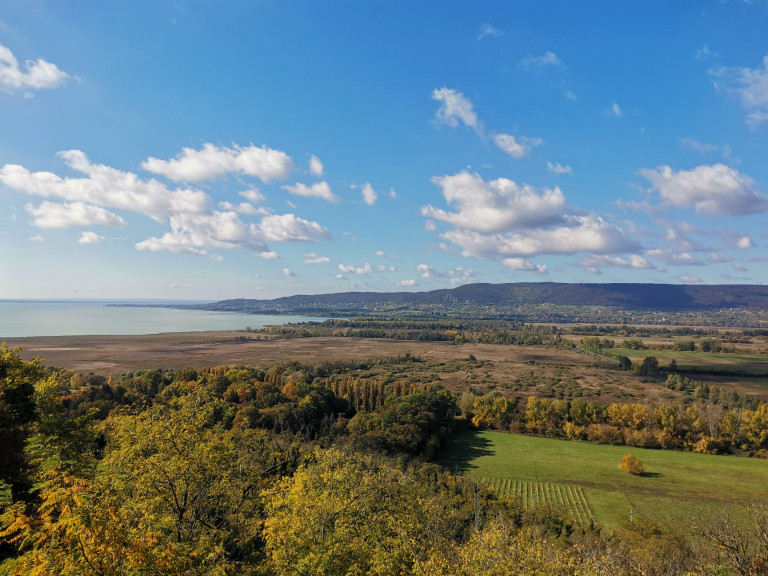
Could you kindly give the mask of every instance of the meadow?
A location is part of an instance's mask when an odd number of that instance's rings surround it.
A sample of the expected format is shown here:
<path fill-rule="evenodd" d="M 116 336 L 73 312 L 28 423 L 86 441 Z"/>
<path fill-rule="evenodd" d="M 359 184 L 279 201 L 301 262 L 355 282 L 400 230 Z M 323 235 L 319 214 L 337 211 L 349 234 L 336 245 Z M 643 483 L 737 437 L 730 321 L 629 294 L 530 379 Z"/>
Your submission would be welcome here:
<path fill-rule="evenodd" d="M 447 469 L 484 479 L 501 493 L 511 493 L 507 486 L 525 486 L 529 495 L 535 488 L 538 494 L 550 494 L 548 502 L 562 505 L 579 521 L 579 514 L 590 514 L 597 524 L 609 530 L 631 521 L 647 520 L 656 524 L 688 527 L 728 509 L 739 515 L 747 503 L 766 500 L 768 496 L 768 460 L 612 446 L 486 431 L 480 432 L 466 430 L 458 432 L 448 441 L 439 459 Z M 629 452 L 641 459 L 647 474 L 638 477 L 618 469 L 621 456 Z M 569 504 L 568 496 L 583 492 L 587 504 Z M 531 495 L 523 503 L 531 503 Z"/>

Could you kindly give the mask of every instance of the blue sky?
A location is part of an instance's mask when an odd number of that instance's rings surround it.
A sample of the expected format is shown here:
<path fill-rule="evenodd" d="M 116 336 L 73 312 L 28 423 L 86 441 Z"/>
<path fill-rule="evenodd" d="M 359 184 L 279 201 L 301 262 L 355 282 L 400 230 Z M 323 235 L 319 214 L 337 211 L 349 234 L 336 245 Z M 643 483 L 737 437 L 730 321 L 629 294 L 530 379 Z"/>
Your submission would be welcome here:
<path fill-rule="evenodd" d="M 765 283 L 768 274 L 768 1 L 583 1 L 472 2 L 340 1 L 225 2 L 142 0 L 127 2 L 4 0 L 0 13 L 0 298 L 261 298 L 354 290 L 428 290 L 475 282 L 559 281 L 566 282 Z"/>

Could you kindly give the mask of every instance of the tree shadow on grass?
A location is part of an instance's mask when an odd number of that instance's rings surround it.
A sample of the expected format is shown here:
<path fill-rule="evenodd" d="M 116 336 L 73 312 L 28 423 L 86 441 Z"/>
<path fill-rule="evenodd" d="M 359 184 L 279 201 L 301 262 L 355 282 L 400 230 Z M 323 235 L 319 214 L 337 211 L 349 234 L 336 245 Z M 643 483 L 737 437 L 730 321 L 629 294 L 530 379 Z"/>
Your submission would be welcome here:
<path fill-rule="evenodd" d="M 656 472 L 643 472 L 639 475 L 642 477 L 653 478 L 661 477 L 664 475 L 663 474 Z"/>
<path fill-rule="evenodd" d="M 451 472 L 457 474 L 463 474 L 468 473 L 472 468 L 479 468 L 471 462 L 478 457 L 493 455 L 495 453 L 492 442 L 483 437 L 479 433 L 472 431 L 460 431 L 455 434 L 446 442 L 444 447 L 438 455 L 437 462 Z"/>

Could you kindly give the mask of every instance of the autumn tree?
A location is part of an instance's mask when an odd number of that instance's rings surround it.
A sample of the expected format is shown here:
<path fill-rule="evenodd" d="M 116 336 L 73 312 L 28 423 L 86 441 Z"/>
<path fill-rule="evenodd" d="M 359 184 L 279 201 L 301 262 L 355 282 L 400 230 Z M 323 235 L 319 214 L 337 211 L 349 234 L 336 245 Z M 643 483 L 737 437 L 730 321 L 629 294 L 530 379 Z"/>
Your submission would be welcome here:
<path fill-rule="evenodd" d="M 630 453 L 626 453 L 622 458 L 619 465 L 620 469 L 634 475 L 644 475 L 644 467 L 642 461 Z"/>

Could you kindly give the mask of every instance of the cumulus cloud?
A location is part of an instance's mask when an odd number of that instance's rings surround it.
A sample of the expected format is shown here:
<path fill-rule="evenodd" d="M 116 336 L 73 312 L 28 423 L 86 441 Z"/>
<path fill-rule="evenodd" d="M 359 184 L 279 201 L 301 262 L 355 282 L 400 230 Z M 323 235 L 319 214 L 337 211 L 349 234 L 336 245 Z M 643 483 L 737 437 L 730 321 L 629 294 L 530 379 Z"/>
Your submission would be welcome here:
<path fill-rule="evenodd" d="M 292 186 L 288 185 L 284 185 L 283 188 L 290 193 L 299 196 L 320 198 L 337 204 L 341 199 L 332 192 L 329 185 L 325 181 L 321 181 L 308 186 L 302 183 L 298 183 Z"/>
<path fill-rule="evenodd" d="M 727 91 L 740 102 L 742 108 L 746 113 L 746 122 L 750 128 L 754 129 L 763 124 L 768 122 L 768 54 L 763 58 L 762 65 L 755 68 L 741 67 L 722 67 L 710 70 L 710 75 L 718 86 L 722 83 Z"/>
<path fill-rule="evenodd" d="M 417 270 L 422 278 L 428 279 L 446 276 L 442 273 L 433 268 L 432 266 L 422 263 L 417 266 Z"/>
<path fill-rule="evenodd" d="M 77 243 L 84 244 L 99 244 L 105 242 L 106 238 L 95 233 L 91 231 L 84 231 Z"/>
<path fill-rule="evenodd" d="M 242 202 L 238 204 L 222 201 L 224 202 L 219 202 L 219 207 L 225 210 L 237 212 L 241 214 L 254 215 L 267 215 L 271 213 L 269 209 L 264 207 L 258 208 L 255 207 L 251 204 L 246 202 Z"/>
<path fill-rule="evenodd" d="M 259 233 L 262 238 L 267 241 L 290 242 L 314 242 L 331 238 L 329 230 L 325 228 L 318 223 L 306 220 L 289 213 L 289 214 L 267 216 L 262 219 L 259 228 Z"/>
<path fill-rule="evenodd" d="M 293 272 L 288 268 L 284 268 L 283 267 L 282 272 L 286 277 L 296 277 L 296 274 Z"/>
<path fill-rule="evenodd" d="M 280 259 L 283 257 L 275 251 L 264 251 L 256 254 L 259 258 L 266 260 L 275 260 Z M 258 275 L 255 276 L 258 277 Z"/>
<path fill-rule="evenodd" d="M 7 91 L 48 89 L 60 86 L 69 76 L 55 65 L 40 58 L 36 60 L 27 60 L 23 71 L 18 62 L 11 50 L 0 44 L 0 88 Z"/>
<path fill-rule="evenodd" d="M 532 227 L 561 222 L 570 211 L 564 196 L 559 188 L 545 189 L 539 194 L 533 187 L 526 185 L 519 185 L 513 181 L 505 178 L 485 182 L 478 174 L 464 171 L 451 176 L 435 177 L 431 181 L 442 188 L 442 193 L 447 203 L 457 207 L 457 212 L 451 212 L 428 205 L 421 208 L 422 215 L 446 222 L 457 228 L 482 232 L 496 232 L 509 230 L 515 227 Z"/>
<path fill-rule="evenodd" d="M 239 195 L 244 198 L 250 202 L 258 204 L 266 200 L 265 196 L 256 188 L 252 188 L 244 191 L 238 192 Z"/>
<path fill-rule="evenodd" d="M 549 66 L 561 66 L 562 62 L 557 55 L 550 51 L 546 51 L 542 56 L 535 56 L 529 55 L 522 59 L 520 63 L 521 66 L 526 69 L 533 67 L 539 68 Z"/>
<path fill-rule="evenodd" d="M 482 24 L 480 32 L 477 37 L 478 42 L 484 38 L 489 37 L 498 37 L 504 34 L 503 32 L 488 23 Z"/>
<path fill-rule="evenodd" d="M 39 234 L 32 235 L 34 236 L 29 237 L 29 240 L 35 242 L 42 242 L 45 240 L 43 236 Z"/>
<path fill-rule="evenodd" d="M 568 165 L 562 165 L 556 162 L 554 163 L 547 161 L 547 167 L 549 172 L 555 174 L 559 175 L 564 174 L 572 174 L 572 168 Z"/>
<path fill-rule="evenodd" d="M 416 285 L 417 284 L 415 280 L 411 279 L 406 279 L 408 280 L 401 280 L 395 283 L 395 286 L 402 287 L 411 287 Z"/>
<path fill-rule="evenodd" d="M 100 207 L 81 202 L 61 203 L 44 201 L 37 207 L 28 204 L 25 208 L 33 217 L 33 224 L 41 228 L 66 228 L 74 226 L 84 226 L 99 225 L 117 227 L 127 227 L 126 221 L 119 216 Z"/>
<path fill-rule="evenodd" d="M 304 263 L 313 264 L 330 263 L 331 259 L 327 257 L 318 256 L 317 254 L 313 253 L 304 254 Z"/>
<path fill-rule="evenodd" d="M 568 218 L 564 225 L 553 228 L 543 228 L 503 234 L 483 234 L 472 230 L 456 229 L 445 232 L 442 237 L 462 248 L 462 256 L 485 259 L 512 256 L 530 256 L 540 254 L 572 254 L 582 252 L 607 253 L 622 253 L 634 251 L 639 247 L 622 230 L 606 222 L 601 218 L 593 214 L 580 214 Z"/>
<path fill-rule="evenodd" d="M 504 152 L 515 158 L 522 158 L 528 155 L 533 148 L 539 146 L 545 142 L 540 138 L 515 137 L 508 134 L 496 134 L 493 138 L 495 144 Z"/>
<path fill-rule="evenodd" d="M 364 202 L 369 205 L 373 205 L 376 201 L 378 197 L 377 193 L 373 188 L 371 184 L 366 182 L 362 188 L 362 197 Z"/>
<path fill-rule="evenodd" d="M 436 113 L 436 120 L 441 123 L 454 128 L 462 124 L 477 131 L 481 131 L 481 126 L 475 113 L 471 101 L 467 98 L 459 91 L 445 87 L 433 90 L 432 99 L 440 103 L 439 107 Z"/>
<path fill-rule="evenodd" d="M 737 248 L 742 249 L 749 249 L 754 247 L 753 242 L 749 236 L 743 236 L 738 239 L 737 244 Z"/>
<path fill-rule="evenodd" d="M 642 169 L 638 172 L 652 184 L 652 190 L 657 190 L 662 198 L 676 206 L 685 208 L 692 207 L 698 213 L 705 213 L 714 216 L 733 216 L 759 213 L 768 210 L 768 197 L 756 190 L 752 179 L 723 164 L 702 165 L 692 170 L 675 172 L 670 166 L 660 166 L 656 169 Z"/>
<path fill-rule="evenodd" d="M 358 274 L 356 275 L 371 274 L 375 272 L 374 268 L 368 263 L 363 264 L 365 265 L 359 266 L 339 264 L 337 266 L 340 272 L 347 274 Z"/>
<path fill-rule="evenodd" d="M 22 166 L 8 163 L 0 169 L 0 182 L 14 189 L 45 198 L 58 198 L 71 202 L 79 202 L 104 207 L 128 210 L 143 214 L 157 221 L 166 221 L 172 213 L 202 213 L 209 210 L 209 197 L 202 191 L 191 189 L 169 189 L 155 179 L 143 180 L 133 173 L 125 172 L 100 164 L 92 164 L 84 153 L 78 150 L 70 150 L 58 153 L 68 166 L 74 170 L 85 174 L 86 178 L 63 178 L 50 172 L 31 172 Z"/>
<path fill-rule="evenodd" d="M 614 256 L 591 254 L 582 258 L 577 264 L 577 266 L 584 269 L 591 274 L 601 274 L 600 269 L 608 267 L 635 269 L 651 269 L 656 268 L 648 260 L 641 256 L 636 254 L 630 254 L 625 258 Z"/>
<path fill-rule="evenodd" d="M 167 250 L 174 253 L 193 253 L 204 254 L 209 248 L 223 249 L 241 248 L 258 252 L 266 250 L 266 246 L 259 229 L 253 224 L 247 225 L 241 221 L 236 213 L 231 212 L 214 212 L 210 214 L 197 214 L 183 213 L 170 216 L 170 223 L 171 231 L 159 238 L 153 237 L 136 244 L 136 249 L 155 251 Z"/>
<path fill-rule="evenodd" d="M 316 176 L 320 176 L 323 174 L 324 168 L 323 164 L 319 158 L 315 155 L 311 155 L 309 165 L 310 173 Z"/>
<path fill-rule="evenodd" d="M 239 174 L 257 177 L 264 182 L 276 179 L 284 179 L 294 168 L 293 161 L 285 152 L 269 148 L 265 146 L 259 147 L 253 145 L 245 146 L 221 147 L 206 142 L 201 150 L 185 148 L 172 160 L 162 160 L 151 157 L 141 164 L 146 171 L 161 175 L 174 181 L 194 182 L 213 179 L 226 174 Z"/>
<path fill-rule="evenodd" d="M 514 270 L 521 271 L 529 271 L 544 274 L 548 271 L 546 265 L 535 265 L 526 259 L 517 257 L 519 258 L 508 258 L 502 259 L 502 264 Z"/>

